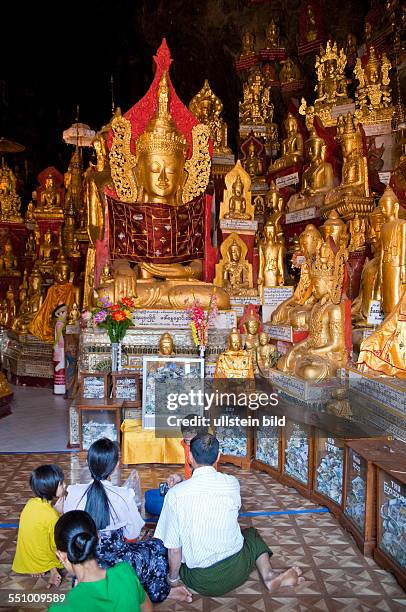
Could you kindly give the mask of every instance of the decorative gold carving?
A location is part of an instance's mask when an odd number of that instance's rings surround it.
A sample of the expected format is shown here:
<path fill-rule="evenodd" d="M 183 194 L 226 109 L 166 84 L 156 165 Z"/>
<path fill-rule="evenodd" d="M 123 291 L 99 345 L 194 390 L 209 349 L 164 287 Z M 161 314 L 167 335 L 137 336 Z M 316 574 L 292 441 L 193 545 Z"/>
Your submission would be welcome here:
<path fill-rule="evenodd" d="M 233 296 L 240 295 L 256 295 L 256 291 L 253 291 L 253 276 L 252 265 L 247 260 L 247 247 L 244 241 L 239 237 L 237 233 L 231 233 L 221 245 L 220 249 L 221 257 L 220 262 L 216 264 L 214 284 L 223 288 L 228 294 Z"/>
<path fill-rule="evenodd" d="M 374 47 L 370 47 L 369 52 L 369 56 L 367 64 L 363 68 L 361 58 L 357 59 L 354 72 L 356 78 L 359 82 L 356 92 L 356 104 L 357 108 L 355 114 L 359 121 L 365 124 L 372 124 L 390 121 L 394 113 L 394 108 L 391 104 L 391 97 L 389 71 L 391 68 L 391 64 L 384 52 L 379 60 L 376 56 Z"/>
<path fill-rule="evenodd" d="M 138 195 L 138 188 L 135 177 L 134 172 L 136 164 L 136 157 L 132 155 L 130 147 L 131 139 L 131 123 L 119 113 L 112 121 L 111 127 L 114 135 L 109 155 L 111 174 L 116 192 L 119 200 L 126 202 L 136 202 Z"/>
<path fill-rule="evenodd" d="M 211 161 L 209 153 L 208 145 L 210 133 L 208 127 L 202 124 L 198 124 L 192 128 L 193 152 L 192 157 L 185 162 L 185 169 L 187 173 L 187 177 L 182 194 L 182 202 L 186 203 L 197 197 L 205 191 L 209 182 L 211 167 Z"/>
<path fill-rule="evenodd" d="M 200 123 L 205 125 L 209 128 L 210 136 L 214 145 L 214 154 L 227 155 L 231 154 L 231 150 L 227 145 L 227 125 L 220 115 L 223 109 L 223 105 L 221 101 L 210 88 L 209 82 L 205 80 L 203 88 L 194 96 L 189 105 L 189 109 L 194 115 Z"/>
<path fill-rule="evenodd" d="M 243 101 L 239 103 L 239 111 L 240 125 L 264 125 L 272 122 L 274 106 L 270 101 L 270 88 L 266 83 L 261 71 L 257 68 L 251 72 L 243 86 Z"/>

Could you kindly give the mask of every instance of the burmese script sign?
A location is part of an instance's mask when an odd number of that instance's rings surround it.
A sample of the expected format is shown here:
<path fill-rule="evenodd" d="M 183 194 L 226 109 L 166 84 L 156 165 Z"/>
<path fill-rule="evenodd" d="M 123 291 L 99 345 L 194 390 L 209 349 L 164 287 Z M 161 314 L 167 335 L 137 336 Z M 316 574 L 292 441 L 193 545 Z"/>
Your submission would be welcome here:
<path fill-rule="evenodd" d="M 290 326 L 274 325 L 266 325 L 265 331 L 267 331 L 271 339 L 282 340 L 292 342 L 292 327 Z"/>
<path fill-rule="evenodd" d="M 258 222 L 257 220 L 226 219 L 220 219 L 220 227 L 222 230 L 237 231 L 242 231 L 257 232 Z"/>
<path fill-rule="evenodd" d="M 302 210 L 296 211 L 290 213 L 286 213 L 285 218 L 285 223 L 287 224 L 300 222 L 320 216 L 316 212 L 316 207 L 313 206 Z"/>
<path fill-rule="evenodd" d="M 350 388 L 355 389 L 361 394 L 370 398 L 387 408 L 393 409 L 398 411 L 404 415 L 406 414 L 406 384 L 402 389 L 402 384 L 399 380 L 399 385 L 392 384 L 389 378 L 383 382 L 350 369 L 349 370 L 349 384 Z"/>
<path fill-rule="evenodd" d="M 190 325 L 190 317 L 187 311 L 181 310 L 158 309 L 154 310 L 136 310 L 133 315 L 133 323 L 136 328 L 156 328 L 168 330 L 171 329 L 189 329 Z M 214 322 L 215 329 L 230 329 L 236 326 L 237 322 L 235 313 L 231 310 L 220 310 L 217 317 Z"/>
<path fill-rule="evenodd" d="M 280 286 L 278 287 L 265 287 L 263 290 L 263 304 L 272 307 L 272 311 L 276 309 L 279 304 L 292 297 L 293 291 L 293 286 Z"/>
<path fill-rule="evenodd" d="M 286 187 L 293 184 L 298 184 L 299 182 L 299 176 L 298 172 L 295 172 L 288 175 L 276 178 L 276 184 L 278 188 L 281 188 Z"/>
<path fill-rule="evenodd" d="M 384 318 L 384 314 L 381 308 L 381 304 L 380 300 L 371 300 L 369 305 L 369 309 L 368 313 L 367 322 L 370 325 L 379 325 L 383 322 Z"/>

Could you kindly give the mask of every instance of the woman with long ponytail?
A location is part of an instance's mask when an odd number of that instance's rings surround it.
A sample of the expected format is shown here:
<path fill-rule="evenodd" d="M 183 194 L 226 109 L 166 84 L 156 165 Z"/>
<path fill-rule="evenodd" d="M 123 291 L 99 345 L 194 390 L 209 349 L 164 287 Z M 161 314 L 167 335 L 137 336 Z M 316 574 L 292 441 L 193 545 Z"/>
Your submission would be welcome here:
<path fill-rule="evenodd" d="M 85 510 L 92 518 L 96 526 L 99 536 L 95 557 L 102 568 L 113 567 L 117 562 L 126 561 L 131 564 L 151 601 L 157 604 L 168 597 L 181 601 L 192 601 L 191 593 L 183 586 L 170 587 L 167 578 L 169 568 L 168 564 L 167 551 L 161 540 L 150 538 L 146 540 L 134 541 L 140 535 L 144 522 L 140 515 L 135 501 L 133 489 L 112 485 L 109 480 L 119 462 L 119 452 L 117 443 L 103 437 L 92 444 L 88 452 L 87 461 L 92 480 L 90 484 L 69 485 L 63 511 L 78 510 Z"/>

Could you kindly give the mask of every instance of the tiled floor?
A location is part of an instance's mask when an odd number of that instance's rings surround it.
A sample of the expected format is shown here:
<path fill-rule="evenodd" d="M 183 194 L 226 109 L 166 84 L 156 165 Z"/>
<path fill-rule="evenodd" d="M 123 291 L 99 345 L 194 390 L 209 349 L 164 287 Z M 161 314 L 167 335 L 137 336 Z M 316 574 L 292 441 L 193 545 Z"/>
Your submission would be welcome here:
<path fill-rule="evenodd" d="M 296 589 L 286 588 L 270 597 L 260 581 L 256 569 L 245 585 L 221 598 L 205 598 L 195 595 L 191 605 L 177 604 L 168 600 L 156 608 L 163 611 L 197 610 L 202 612 L 279 611 L 336 611 L 340 612 L 406 610 L 406 594 L 398 585 L 392 576 L 378 567 L 372 560 L 361 555 L 348 534 L 341 528 L 330 514 L 311 514 L 279 515 L 243 518 L 240 523 L 244 526 L 254 525 L 274 551 L 273 564 L 275 568 L 285 568 L 297 563 L 302 569 L 307 582 Z M 85 455 L 74 454 L 29 455 L 0 455 L 0 524 L 17 522 L 20 511 L 30 494 L 28 480 L 31 469 L 44 461 L 59 463 L 64 470 L 67 482 L 77 482 L 85 465 Z M 268 475 L 256 472 L 244 472 L 232 466 L 222 466 L 224 470 L 237 476 L 241 483 L 243 511 L 272 510 L 283 510 L 303 508 L 315 508 L 314 504 L 303 498 L 295 491 L 277 483 Z M 13 574 L 10 568 L 14 553 L 17 529 L 0 529 L 0 589 L 12 588 L 21 589 L 44 589 L 46 583 L 42 580 Z M 154 487 L 172 471 L 180 469 L 169 466 L 139 466 L 143 489 Z M 122 478 L 126 477 L 129 470 L 123 469 Z M 66 581 L 64 588 L 69 586 Z"/>

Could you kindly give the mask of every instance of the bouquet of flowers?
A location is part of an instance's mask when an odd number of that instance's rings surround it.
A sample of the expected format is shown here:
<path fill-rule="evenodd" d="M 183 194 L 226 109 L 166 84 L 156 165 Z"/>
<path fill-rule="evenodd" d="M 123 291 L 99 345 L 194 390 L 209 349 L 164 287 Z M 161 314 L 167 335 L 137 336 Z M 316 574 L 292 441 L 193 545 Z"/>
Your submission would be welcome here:
<path fill-rule="evenodd" d="M 190 326 L 193 340 L 196 346 L 200 349 L 201 353 L 204 352 L 208 342 L 208 333 L 210 325 L 214 322 L 218 314 L 217 301 L 214 288 L 209 304 L 208 310 L 206 312 L 202 307 L 198 298 L 195 298 L 191 307 L 187 309 L 190 317 Z"/>
<path fill-rule="evenodd" d="M 111 343 L 118 343 L 122 341 L 128 329 L 132 323 L 132 316 L 136 306 L 136 298 L 124 297 L 115 304 L 113 304 L 106 298 L 100 298 L 97 302 L 95 308 L 90 311 L 85 311 L 82 315 L 82 320 L 87 323 L 93 323 L 94 326 L 98 326 L 106 329 Z"/>

